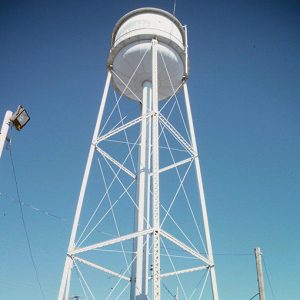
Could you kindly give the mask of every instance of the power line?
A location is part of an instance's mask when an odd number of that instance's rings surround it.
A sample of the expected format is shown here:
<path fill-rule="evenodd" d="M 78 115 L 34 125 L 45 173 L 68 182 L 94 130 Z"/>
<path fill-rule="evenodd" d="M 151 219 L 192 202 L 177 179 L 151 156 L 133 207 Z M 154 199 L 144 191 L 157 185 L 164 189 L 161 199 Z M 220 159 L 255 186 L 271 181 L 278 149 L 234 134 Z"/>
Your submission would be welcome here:
<path fill-rule="evenodd" d="M 171 292 L 170 290 L 162 280 L 161 284 L 162 282 L 162 285 L 167 292 L 175 299 L 176 299 L 176 295 Z"/>
<path fill-rule="evenodd" d="M 271 283 L 269 274 L 266 264 L 264 257 L 262 255 L 262 259 L 264 267 L 266 272 L 268 283 L 270 287 L 272 295 L 273 300 L 276 300 L 275 294 L 272 286 Z"/>
<path fill-rule="evenodd" d="M 66 218 L 60 216 L 48 211 L 49 210 L 42 209 L 32 205 L 29 203 L 22 201 L 21 200 L 21 205 L 31 209 L 32 210 L 36 212 L 44 215 L 50 217 L 54 218 L 58 220 L 63 223 L 71 224 L 72 226 L 72 222 Z M 0 197 L 6 197 L 11 203 L 6 207 L 8 207 L 18 202 L 17 200 L 10 196 L 6 194 L 0 192 Z M 97 232 L 108 236 L 115 237 L 117 237 L 116 236 L 110 233 L 104 232 L 97 229 L 94 230 L 97 231 Z M 81 227 L 85 227 L 81 224 L 77 224 Z M 6 215 L 6 211 L 4 210 L 3 214 Z"/>
<path fill-rule="evenodd" d="M 10 143 L 10 145 L 9 150 L 12 167 L 14 178 L 16 189 L 18 202 L 19 204 L 21 217 L 24 230 L 28 247 L 32 264 L 35 271 L 36 279 L 41 293 L 44 300 L 46 300 L 45 294 L 42 287 L 39 277 L 37 267 L 34 258 L 31 245 L 27 228 L 24 217 L 24 215 L 21 200 L 18 183 L 16 174 L 15 167 L 12 154 L 12 148 Z"/>
<path fill-rule="evenodd" d="M 257 293 L 248 300 L 251 300 L 255 298 L 255 297 L 259 295 L 259 293 Z"/>
<path fill-rule="evenodd" d="M 254 254 L 250 253 L 222 253 L 214 252 L 213 255 L 216 256 L 251 256 Z M 177 248 L 170 248 L 169 246 L 168 250 L 179 252 L 186 252 L 185 250 Z M 201 253 L 199 254 L 205 255 L 205 253 Z"/>
<path fill-rule="evenodd" d="M 55 214 L 47 210 L 36 207 L 27 202 L 21 201 L 22 206 L 24 206 L 38 213 L 40 213 L 46 216 L 54 218 L 62 222 L 63 223 L 72 224 L 72 222 L 66 218 Z M 212 254 L 215 256 L 234 256 L 238 257 L 247 256 L 251 256 L 254 254 L 250 253 L 219 253 L 217 252 Z M 6 194 L 0 192 L 0 198 L 1 196 L 5 197 L 11 201 L 11 203 L 9 206 L 18 201 Z M 185 250 L 176 248 L 168 248 L 169 250 L 179 252 L 186 252 Z M 115 236 L 109 233 L 98 230 L 95 231 L 99 232 L 99 233 L 115 237 Z M 82 226 L 84 225 L 80 224 L 78 225 L 84 227 Z M 202 253 L 200 254 L 204 254 L 206 253 Z"/>
<path fill-rule="evenodd" d="M 214 253 L 215 256 L 251 256 L 254 254 L 248 253 Z"/>

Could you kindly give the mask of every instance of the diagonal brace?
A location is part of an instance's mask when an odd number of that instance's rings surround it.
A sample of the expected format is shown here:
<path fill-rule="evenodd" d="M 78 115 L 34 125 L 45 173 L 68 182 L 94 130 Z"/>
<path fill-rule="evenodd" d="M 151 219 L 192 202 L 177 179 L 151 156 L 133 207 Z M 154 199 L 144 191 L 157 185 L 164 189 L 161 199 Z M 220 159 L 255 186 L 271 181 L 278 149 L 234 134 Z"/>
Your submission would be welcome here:
<path fill-rule="evenodd" d="M 147 229 L 147 230 L 136 232 L 118 237 L 113 239 L 108 240 L 98 243 L 88 246 L 75 249 L 69 252 L 68 255 L 73 255 L 84 252 L 94 250 L 98 248 L 100 248 L 118 243 L 135 238 L 139 236 L 146 235 L 152 233 L 153 233 L 153 229 Z"/>
<path fill-rule="evenodd" d="M 160 232 L 163 237 L 164 237 L 178 246 L 187 252 L 198 258 L 210 266 L 212 266 L 213 265 L 210 260 L 202 255 L 198 252 L 188 246 L 184 243 L 180 241 L 170 234 L 166 232 L 163 230 L 160 231 Z"/>
<path fill-rule="evenodd" d="M 163 124 L 178 141 L 193 157 L 197 155 L 194 150 L 193 148 L 175 128 L 162 114 L 159 114 L 159 118 L 160 120 Z"/>
<path fill-rule="evenodd" d="M 134 179 L 136 179 L 136 175 L 129 170 L 123 165 L 116 160 L 106 152 L 102 149 L 100 147 L 96 146 L 97 153 L 98 151 L 102 156 L 106 158 L 117 166 Z"/>
<path fill-rule="evenodd" d="M 107 139 L 112 136 L 134 125 L 138 123 L 144 119 L 149 117 L 154 113 L 149 113 L 145 115 L 144 115 L 132 120 L 117 128 L 112 130 L 105 134 L 97 138 L 94 142 L 94 144 L 97 144 L 102 141 Z"/>
<path fill-rule="evenodd" d="M 97 269 L 104 272 L 119 278 L 123 279 L 127 281 L 130 281 L 130 278 L 118 273 L 106 268 L 99 265 L 91 262 L 87 260 L 77 257 L 74 256 L 73 259 L 74 259 L 93 268 Z"/>
<path fill-rule="evenodd" d="M 172 276 L 181 274 L 193 272 L 201 270 L 207 269 L 210 267 L 208 266 L 197 266 L 199 267 L 190 268 L 176 271 L 167 273 L 161 274 L 160 278 Z"/>

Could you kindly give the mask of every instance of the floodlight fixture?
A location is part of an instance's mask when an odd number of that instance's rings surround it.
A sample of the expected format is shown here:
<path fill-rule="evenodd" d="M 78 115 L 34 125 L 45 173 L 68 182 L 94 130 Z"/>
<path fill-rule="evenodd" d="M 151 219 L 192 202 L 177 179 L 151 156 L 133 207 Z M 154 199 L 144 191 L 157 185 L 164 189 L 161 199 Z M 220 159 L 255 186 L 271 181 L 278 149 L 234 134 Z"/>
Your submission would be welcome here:
<path fill-rule="evenodd" d="M 13 126 L 19 131 L 27 124 L 30 119 L 30 118 L 27 112 L 23 106 L 19 105 L 18 109 L 17 110 L 12 116 L 10 119 L 10 122 L 11 120 Z"/>
<path fill-rule="evenodd" d="M 0 133 L 0 158 L 1 158 L 4 147 L 7 141 L 9 141 L 8 133 L 9 129 L 12 125 L 19 131 L 27 124 L 30 119 L 30 118 L 27 112 L 24 108 L 23 106 L 19 105 L 17 110 L 14 114 L 12 111 L 7 111 L 4 118 Z"/>

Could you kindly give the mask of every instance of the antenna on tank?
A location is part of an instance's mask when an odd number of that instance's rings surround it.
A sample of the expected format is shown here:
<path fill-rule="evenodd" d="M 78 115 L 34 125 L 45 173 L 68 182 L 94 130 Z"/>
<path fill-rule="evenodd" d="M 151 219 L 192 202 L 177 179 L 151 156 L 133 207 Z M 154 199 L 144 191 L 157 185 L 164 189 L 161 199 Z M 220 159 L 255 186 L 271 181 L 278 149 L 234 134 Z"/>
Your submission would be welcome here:
<path fill-rule="evenodd" d="M 173 9 L 173 16 L 175 16 L 176 6 L 176 0 L 174 0 Z"/>

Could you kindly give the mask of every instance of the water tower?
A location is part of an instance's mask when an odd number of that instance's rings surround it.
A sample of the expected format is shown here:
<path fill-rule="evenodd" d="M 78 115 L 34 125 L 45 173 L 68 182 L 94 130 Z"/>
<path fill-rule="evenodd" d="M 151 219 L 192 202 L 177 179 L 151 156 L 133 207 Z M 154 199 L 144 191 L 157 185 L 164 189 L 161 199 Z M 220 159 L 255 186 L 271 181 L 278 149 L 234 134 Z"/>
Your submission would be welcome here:
<path fill-rule="evenodd" d="M 164 299 L 177 288 L 179 292 L 176 297 L 184 299 L 200 299 L 204 292 L 204 284 L 209 276 L 211 285 L 208 289 L 212 299 L 218 300 L 218 296 L 213 255 L 198 154 L 187 85 L 188 73 L 188 61 L 187 28 L 168 12 L 154 8 L 142 8 L 130 12 L 121 18 L 113 29 L 111 45 L 107 66 L 107 77 L 80 191 L 63 274 L 59 293 L 58 300 L 68 299 L 73 280 L 77 275 L 78 281 L 72 293 L 80 294 L 89 299 L 129 299 L 133 300 Z M 99 181 L 94 179 L 98 172 L 92 168 L 98 168 Z M 87 272 L 92 271 L 89 284 Z M 115 98 L 110 99 L 110 92 Z M 194 280 L 196 287 L 191 287 Z M 202 280 L 203 288 L 199 288 Z M 90 182 L 92 187 L 88 190 Z"/>

